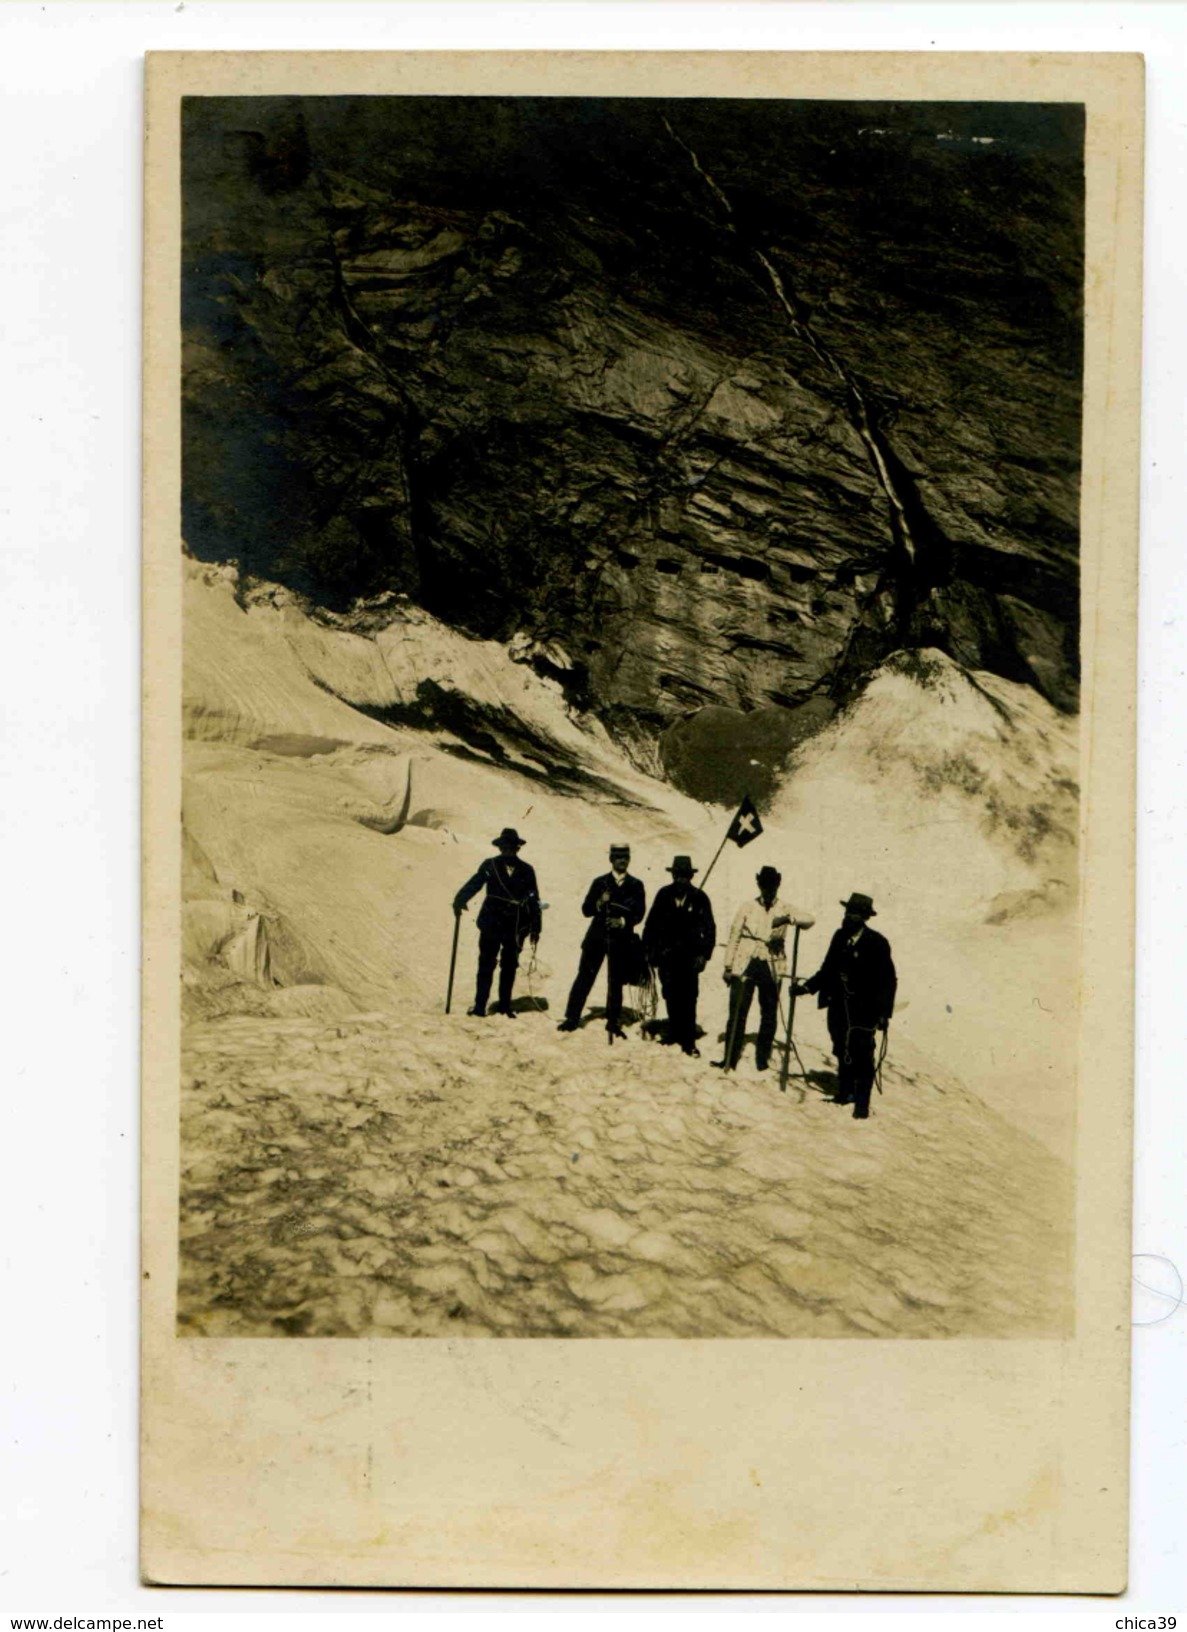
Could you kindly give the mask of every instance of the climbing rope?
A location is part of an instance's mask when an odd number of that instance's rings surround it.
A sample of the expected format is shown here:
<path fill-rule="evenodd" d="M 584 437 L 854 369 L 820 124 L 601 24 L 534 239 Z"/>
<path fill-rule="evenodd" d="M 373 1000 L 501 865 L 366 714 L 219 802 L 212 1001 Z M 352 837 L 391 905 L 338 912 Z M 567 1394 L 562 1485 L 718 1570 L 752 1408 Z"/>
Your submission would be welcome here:
<path fill-rule="evenodd" d="M 853 1024 L 849 1017 L 849 1009 L 848 992 L 844 996 L 846 1021 L 846 1032 L 844 1062 L 847 1066 L 853 1063 L 849 1051 L 849 1039 L 854 1031 L 868 1032 L 873 1036 L 879 1028 L 872 1026 L 861 1026 Z M 880 1097 L 883 1093 L 882 1080 L 882 1069 L 888 1046 L 888 1026 L 882 1033 L 882 1038 L 874 1070 L 874 1082 Z"/>
<path fill-rule="evenodd" d="M 637 983 L 629 983 L 636 997 L 632 1005 L 639 1019 L 640 1034 L 648 1038 L 653 1034 L 648 1029 L 655 1020 L 658 1010 L 658 989 L 654 971 L 649 966 L 643 979 Z"/>
<path fill-rule="evenodd" d="M 538 950 L 535 943 L 529 943 L 531 947 L 530 957 L 524 967 L 524 978 L 531 1007 L 534 1012 L 542 1008 L 542 1002 L 535 989 L 534 980 L 537 972 Z"/>

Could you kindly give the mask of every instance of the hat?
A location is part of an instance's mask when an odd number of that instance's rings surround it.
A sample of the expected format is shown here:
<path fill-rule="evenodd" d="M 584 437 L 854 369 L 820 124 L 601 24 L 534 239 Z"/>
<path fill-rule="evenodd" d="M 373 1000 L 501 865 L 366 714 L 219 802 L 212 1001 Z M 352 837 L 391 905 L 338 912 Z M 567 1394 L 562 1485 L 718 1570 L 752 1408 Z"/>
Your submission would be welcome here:
<path fill-rule="evenodd" d="M 696 873 L 698 869 L 694 867 L 689 857 L 685 855 L 676 855 L 671 865 L 667 870 L 671 873 L 683 872 L 691 875 Z"/>
<path fill-rule="evenodd" d="M 868 918 L 876 915 L 872 900 L 869 895 L 853 892 L 848 900 L 840 903 L 847 911 L 859 913 Z"/>
<path fill-rule="evenodd" d="M 756 875 L 756 880 L 760 886 L 768 882 L 776 884 L 780 883 L 782 875 L 773 867 L 765 864 Z"/>
<path fill-rule="evenodd" d="M 624 843 L 615 843 L 610 845 L 608 854 L 612 857 L 616 855 L 624 855 L 629 856 L 631 853 L 629 844 Z"/>
<path fill-rule="evenodd" d="M 517 848 L 521 847 L 527 842 L 520 837 L 515 829 L 510 827 L 505 827 L 499 835 L 490 842 L 497 847 L 507 844 L 512 844 Z"/>

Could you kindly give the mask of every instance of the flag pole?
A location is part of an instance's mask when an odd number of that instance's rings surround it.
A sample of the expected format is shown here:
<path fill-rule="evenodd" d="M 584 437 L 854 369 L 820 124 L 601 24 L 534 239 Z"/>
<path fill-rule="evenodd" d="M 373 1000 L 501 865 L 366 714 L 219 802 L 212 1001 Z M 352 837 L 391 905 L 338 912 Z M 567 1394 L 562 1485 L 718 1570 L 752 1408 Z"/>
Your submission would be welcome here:
<path fill-rule="evenodd" d="M 704 888 L 712 871 L 724 848 L 726 842 L 728 841 L 733 824 L 732 818 L 731 822 L 726 834 L 723 838 L 702 880 L 701 888 Z"/>
<path fill-rule="evenodd" d="M 796 989 L 798 969 L 798 954 L 801 926 L 796 923 L 793 943 L 792 964 L 789 983 L 789 999 L 784 1052 L 780 1070 L 780 1090 L 786 1092 L 790 1069 L 790 1058 L 794 1051 L 800 1068 L 800 1073 L 806 1082 L 807 1074 L 793 1040 L 793 1034 L 796 1000 Z"/>

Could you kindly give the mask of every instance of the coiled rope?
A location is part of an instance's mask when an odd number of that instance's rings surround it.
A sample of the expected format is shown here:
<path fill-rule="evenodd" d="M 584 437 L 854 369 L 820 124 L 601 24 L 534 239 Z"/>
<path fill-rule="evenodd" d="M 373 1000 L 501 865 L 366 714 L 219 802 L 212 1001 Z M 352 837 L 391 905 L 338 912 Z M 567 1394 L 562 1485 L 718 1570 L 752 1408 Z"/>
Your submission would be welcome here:
<path fill-rule="evenodd" d="M 868 1032 L 873 1036 L 880 1028 L 873 1026 L 861 1026 L 853 1024 L 849 1017 L 849 995 L 846 990 L 844 997 L 846 1020 L 846 1034 L 844 1064 L 852 1064 L 849 1049 L 849 1039 L 854 1031 Z M 874 1071 L 874 1079 L 879 1095 L 883 1095 L 882 1078 L 882 1069 L 888 1046 L 888 1025 L 882 1032 L 882 1038 Z"/>
<path fill-rule="evenodd" d="M 638 995 L 634 1006 L 639 1019 L 641 1032 L 650 1035 L 646 1030 L 655 1020 L 658 1009 L 658 990 L 655 972 L 648 966 L 646 974 L 642 981 L 632 986 L 632 990 Z"/>

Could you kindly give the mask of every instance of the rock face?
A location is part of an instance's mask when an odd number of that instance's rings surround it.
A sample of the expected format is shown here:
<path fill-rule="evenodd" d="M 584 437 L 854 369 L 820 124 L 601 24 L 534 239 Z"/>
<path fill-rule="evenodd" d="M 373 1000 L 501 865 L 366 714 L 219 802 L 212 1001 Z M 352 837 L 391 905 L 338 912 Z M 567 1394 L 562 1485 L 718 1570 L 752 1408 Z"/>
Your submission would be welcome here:
<path fill-rule="evenodd" d="M 472 99 L 189 99 L 184 120 L 185 537 L 193 553 L 287 584 L 328 608 L 394 589 L 465 633 L 505 642 L 646 757 L 668 727 L 705 705 L 746 711 L 845 702 L 891 650 L 924 646 L 1037 688 L 1063 709 L 1075 707 L 1077 662 L 1082 123 L 1078 108 L 1050 107 Z"/>

